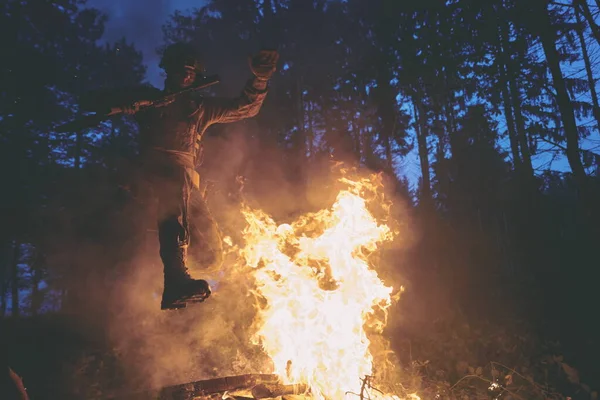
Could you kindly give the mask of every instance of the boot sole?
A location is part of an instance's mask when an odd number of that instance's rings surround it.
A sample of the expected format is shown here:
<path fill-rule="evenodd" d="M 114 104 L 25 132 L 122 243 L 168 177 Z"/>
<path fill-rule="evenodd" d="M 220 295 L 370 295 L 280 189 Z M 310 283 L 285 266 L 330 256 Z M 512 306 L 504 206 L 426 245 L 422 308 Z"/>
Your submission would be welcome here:
<path fill-rule="evenodd" d="M 199 295 L 198 294 L 190 296 L 184 296 L 168 304 L 161 303 L 161 310 L 173 310 L 182 309 L 186 308 L 187 304 L 197 304 L 203 302 L 210 297 L 210 293 Z"/>

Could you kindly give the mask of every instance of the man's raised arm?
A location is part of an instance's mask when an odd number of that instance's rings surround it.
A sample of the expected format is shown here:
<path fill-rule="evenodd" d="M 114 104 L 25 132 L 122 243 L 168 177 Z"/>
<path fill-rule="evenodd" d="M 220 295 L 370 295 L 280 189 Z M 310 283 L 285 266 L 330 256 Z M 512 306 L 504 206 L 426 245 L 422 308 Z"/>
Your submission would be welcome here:
<path fill-rule="evenodd" d="M 203 109 L 204 113 L 201 117 L 201 124 L 206 126 L 217 123 L 229 123 L 256 116 L 261 108 L 267 93 L 267 82 L 275 71 L 279 56 L 277 52 L 272 50 L 262 50 L 255 56 L 249 59 L 250 67 L 254 77 L 247 82 L 241 94 L 235 98 L 206 97 L 203 101 Z"/>

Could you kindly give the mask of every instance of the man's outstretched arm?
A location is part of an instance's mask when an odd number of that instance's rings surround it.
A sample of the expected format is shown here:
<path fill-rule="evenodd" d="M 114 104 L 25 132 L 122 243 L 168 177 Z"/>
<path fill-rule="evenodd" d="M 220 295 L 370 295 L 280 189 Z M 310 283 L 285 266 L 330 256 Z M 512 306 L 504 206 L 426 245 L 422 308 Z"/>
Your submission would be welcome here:
<path fill-rule="evenodd" d="M 227 98 L 211 97 L 203 99 L 203 112 L 201 124 L 207 126 L 216 123 L 229 123 L 256 116 L 261 108 L 267 94 L 267 84 L 272 75 L 276 71 L 276 67 L 279 56 L 276 51 L 267 50 L 263 50 L 249 60 L 250 67 L 254 77 L 247 82 L 241 94 L 235 98 Z"/>

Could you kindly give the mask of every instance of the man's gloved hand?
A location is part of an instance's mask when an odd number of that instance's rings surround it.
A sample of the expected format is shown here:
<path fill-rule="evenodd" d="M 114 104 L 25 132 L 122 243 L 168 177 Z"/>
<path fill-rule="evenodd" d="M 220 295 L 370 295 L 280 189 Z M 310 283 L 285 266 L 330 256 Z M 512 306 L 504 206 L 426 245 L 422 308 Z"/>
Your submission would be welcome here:
<path fill-rule="evenodd" d="M 266 81 L 270 79 L 272 75 L 277 69 L 277 64 L 279 57 L 279 53 L 275 50 L 261 50 L 258 54 L 249 57 L 249 62 L 252 73 L 259 79 Z"/>

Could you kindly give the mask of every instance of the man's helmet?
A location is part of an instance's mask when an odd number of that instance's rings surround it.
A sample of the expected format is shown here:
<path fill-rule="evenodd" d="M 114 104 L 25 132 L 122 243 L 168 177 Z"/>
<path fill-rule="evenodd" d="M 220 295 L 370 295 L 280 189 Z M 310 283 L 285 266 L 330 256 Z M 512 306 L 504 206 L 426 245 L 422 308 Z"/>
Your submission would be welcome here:
<path fill-rule="evenodd" d="M 204 74 L 205 69 L 198 51 L 190 43 L 179 42 L 168 46 L 167 46 L 163 53 L 159 66 L 168 73 L 171 69 L 178 69 L 182 67 L 192 67 L 199 74 Z"/>

